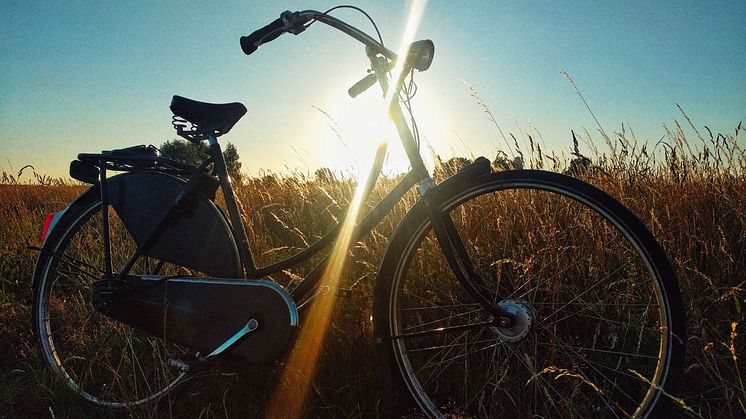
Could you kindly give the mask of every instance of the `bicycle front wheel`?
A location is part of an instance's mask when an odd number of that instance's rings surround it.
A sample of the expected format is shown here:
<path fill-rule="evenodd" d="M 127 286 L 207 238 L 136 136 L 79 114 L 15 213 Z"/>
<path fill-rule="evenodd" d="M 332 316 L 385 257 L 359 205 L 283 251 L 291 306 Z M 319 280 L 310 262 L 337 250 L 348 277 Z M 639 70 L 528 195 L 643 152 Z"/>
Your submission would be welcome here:
<path fill-rule="evenodd" d="M 97 189 L 91 189 L 70 207 L 49 238 L 35 268 L 34 325 L 38 334 L 44 359 L 70 389 L 79 394 L 89 403 L 95 406 L 113 409 L 133 408 L 157 400 L 166 394 L 185 378 L 185 374 L 168 365 L 168 358 L 187 354 L 186 349 L 170 343 L 164 339 L 148 335 L 133 328 L 109 318 L 95 309 L 91 301 L 94 282 L 104 277 L 104 270 L 101 203 Z M 137 246 L 114 211 L 110 209 L 109 217 L 112 266 L 115 273 L 124 265 Z M 186 268 L 149 258 L 140 258 L 130 272 L 134 274 L 183 275 L 191 274 Z"/>
<path fill-rule="evenodd" d="M 494 317 L 458 283 L 442 252 L 425 211 L 416 207 L 393 239 L 382 268 L 376 310 L 383 323 L 377 330 L 387 341 L 400 375 L 419 407 L 432 417 L 496 417 L 511 414 L 521 417 L 646 417 L 662 408 L 684 360 L 685 322 L 680 294 L 672 270 L 662 250 L 643 224 L 629 211 L 605 193 L 577 179 L 553 173 L 527 170 L 492 174 L 473 180 L 440 185 L 434 202 L 451 217 L 480 277 L 481 292 L 517 318 L 512 327 L 498 327 Z"/>

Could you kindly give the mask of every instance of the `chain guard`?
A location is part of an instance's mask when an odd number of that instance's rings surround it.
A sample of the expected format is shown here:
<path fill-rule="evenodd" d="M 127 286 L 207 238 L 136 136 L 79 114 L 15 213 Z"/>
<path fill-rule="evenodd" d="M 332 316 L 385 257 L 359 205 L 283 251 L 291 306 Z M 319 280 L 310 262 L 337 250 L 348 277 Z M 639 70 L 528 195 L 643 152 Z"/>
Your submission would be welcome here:
<path fill-rule="evenodd" d="M 162 337 L 175 343 L 190 347 L 204 354 L 210 353 L 233 336 L 252 319 L 258 320 L 258 328 L 228 348 L 224 354 L 238 356 L 252 363 L 263 363 L 277 358 L 284 350 L 298 323 L 298 311 L 290 295 L 280 285 L 268 280 L 181 277 L 173 278 L 139 276 L 131 276 L 124 280 L 101 280 L 94 284 L 93 305 L 106 316 L 134 327 L 156 337 Z"/>

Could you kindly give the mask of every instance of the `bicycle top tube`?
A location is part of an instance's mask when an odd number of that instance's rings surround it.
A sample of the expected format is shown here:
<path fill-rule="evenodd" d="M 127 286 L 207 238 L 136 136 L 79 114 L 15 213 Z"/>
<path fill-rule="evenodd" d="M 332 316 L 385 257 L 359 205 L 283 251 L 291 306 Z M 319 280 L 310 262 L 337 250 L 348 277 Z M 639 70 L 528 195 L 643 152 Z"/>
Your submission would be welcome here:
<path fill-rule="evenodd" d="M 248 55 L 254 52 L 260 45 L 270 42 L 284 33 L 289 32 L 297 35 L 302 32 L 309 26 L 317 21 L 324 23 L 344 33 L 362 43 L 371 49 L 374 53 L 378 53 L 393 61 L 397 58 L 396 54 L 364 32 L 349 24 L 324 12 L 313 10 L 305 10 L 296 12 L 284 11 L 280 17 L 271 23 L 247 36 L 241 37 L 241 45 L 244 52 Z"/>

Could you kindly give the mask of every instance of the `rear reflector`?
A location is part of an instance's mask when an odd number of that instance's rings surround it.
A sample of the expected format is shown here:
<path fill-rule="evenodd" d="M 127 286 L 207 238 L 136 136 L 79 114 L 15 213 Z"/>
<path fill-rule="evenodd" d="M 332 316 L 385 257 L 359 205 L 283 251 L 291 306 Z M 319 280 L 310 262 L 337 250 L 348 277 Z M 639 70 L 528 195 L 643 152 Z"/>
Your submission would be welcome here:
<path fill-rule="evenodd" d="M 61 217 L 65 210 L 57 212 L 48 214 L 45 218 L 41 235 L 41 239 L 42 243 L 43 243 L 48 235 Z"/>

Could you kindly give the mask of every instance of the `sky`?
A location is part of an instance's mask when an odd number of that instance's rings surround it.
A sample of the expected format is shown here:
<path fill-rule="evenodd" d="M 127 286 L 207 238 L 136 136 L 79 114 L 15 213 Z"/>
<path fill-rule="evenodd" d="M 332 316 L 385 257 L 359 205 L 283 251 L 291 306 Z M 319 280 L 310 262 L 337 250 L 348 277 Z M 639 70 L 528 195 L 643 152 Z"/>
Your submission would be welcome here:
<path fill-rule="evenodd" d="M 247 173 L 311 173 L 320 166 L 350 171 L 371 159 L 370 152 L 382 137 L 391 140 L 387 170 L 395 172 L 407 167 L 400 147 L 380 113 L 381 91 L 373 88 L 353 101 L 346 90 L 366 74 L 368 64 L 362 45 L 331 28 L 317 23 L 299 36 L 286 34 L 247 57 L 240 51 L 239 38 L 272 21 L 284 10 L 327 9 L 339 3 L 324 1 L 53 1 L 0 1 L 0 169 L 12 172 L 29 163 L 41 174 L 66 177 L 68 164 L 80 152 L 93 152 L 141 144 L 159 145 L 176 137 L 168 107 L 173 94 L 210 102 L 243 102 L 249 111 L 221 141 L 235 144 Z M 640 142 L 655 143 L 675 120 L 684 121 L 675 104 L 682 106 L 696 126 L 730 133 L 746 115 L 746 1 L 515 2 L 430 0 L 426 6 L 416 38 L 435 42 L 435 58 L 428 72 L 415 74 L 418 89 L 413 106 L 423 138 L 423 154 L 487 156 L 492 159 L 504 140 L 467 88 L 470 84 L 483 99 L 503 131 L 522 139 L 521 133 L 533 132 L 549 150 L 568 151 L 571 145 L 571 132 L 586 129 L 598 139 L 596 123 L 561 71 L 570 73 L 606 132 L 630 127 Z M 390 0 L 373 2 L 349 1 L 371 14 L 390 49 L 398 50 L 410 3 Z M 341 10 L 333 15 L 374 34 L 370 22 L 353 10 Z"/>

